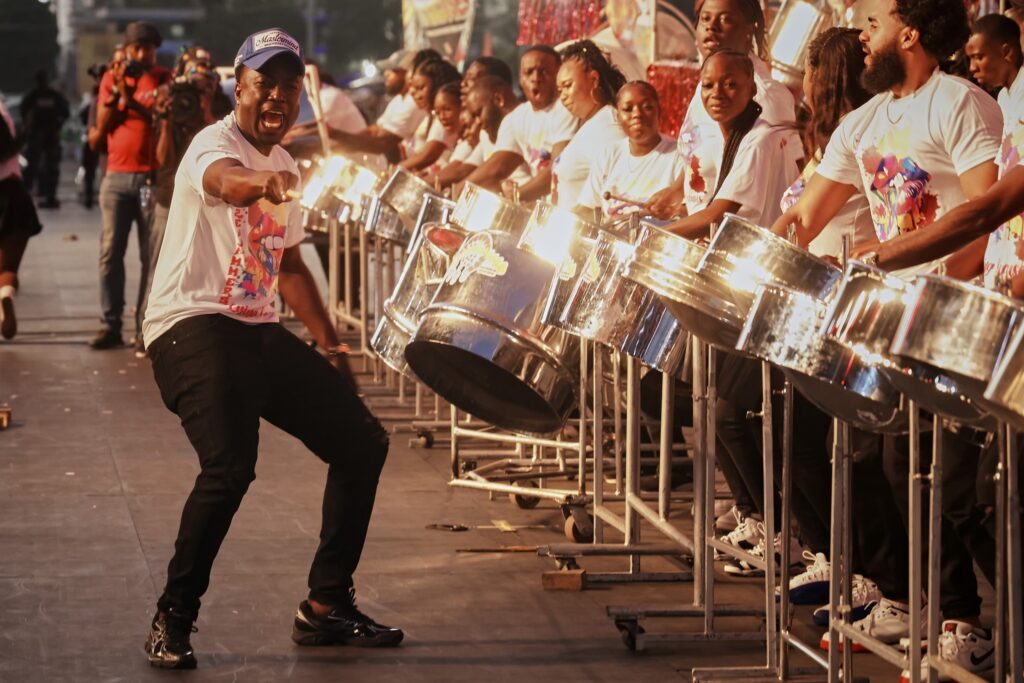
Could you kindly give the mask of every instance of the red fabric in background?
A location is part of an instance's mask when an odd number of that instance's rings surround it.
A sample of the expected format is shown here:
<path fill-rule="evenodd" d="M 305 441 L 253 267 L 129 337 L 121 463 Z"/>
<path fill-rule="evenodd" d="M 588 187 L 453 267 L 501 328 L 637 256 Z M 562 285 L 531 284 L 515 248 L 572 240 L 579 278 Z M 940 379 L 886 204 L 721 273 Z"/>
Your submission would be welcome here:
<path fill-rule="evenodd" d="M 518 13 L 519 29 L 517 44 L 521 46 L 538 45 L 555 45 L 568 40 L 574 40 L 588 37 L 593 34 L 601 22 L 601 0 L 520 0 Z"/>
<path fill-rule="evenodd" d="M 659 128 L 662 133 L 675 138 L 685 117 L 687 108 L 699 84 L 700 68 L 696 63 L 686 62 L 656 62 L 648 67 L 647 72 L 648 80 L 658 92 L 661 112 Z"/>

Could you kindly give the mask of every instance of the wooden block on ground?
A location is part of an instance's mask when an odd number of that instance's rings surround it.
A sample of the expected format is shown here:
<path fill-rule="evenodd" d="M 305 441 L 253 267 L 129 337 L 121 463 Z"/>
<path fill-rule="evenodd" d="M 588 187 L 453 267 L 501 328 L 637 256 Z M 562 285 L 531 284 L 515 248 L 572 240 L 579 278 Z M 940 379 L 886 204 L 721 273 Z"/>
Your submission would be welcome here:
<path fill-rule="evenodd" d="M 12 417 L 12 412 L 10 408 L 5 406 L 0 406 L 0 430 L 7 429 L 10 425 Z"/>
<path fill-rule="evenodd" d="M 570 591 L 582 591 L 586 585 L 586 572 L 582 569 L 566 569 L 562 570 L 542 572 L 542 585 L 545 590 Z"/>

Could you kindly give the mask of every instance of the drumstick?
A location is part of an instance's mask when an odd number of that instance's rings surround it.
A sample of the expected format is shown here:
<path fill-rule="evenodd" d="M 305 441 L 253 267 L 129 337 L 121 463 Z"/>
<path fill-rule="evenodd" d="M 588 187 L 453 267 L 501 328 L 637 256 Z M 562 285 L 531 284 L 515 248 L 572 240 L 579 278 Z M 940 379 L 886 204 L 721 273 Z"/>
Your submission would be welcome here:
<path fill-rule="evenodd" d="M 322 105 L 320 97 L 321 84 L 317 64 L 307 64 L 304 76 L 304 84 L 314 115 L 323 150 L 325 156 L 329 155 L 331 146 L 327 126 L 324 119 Z"/>
<path fill-rule="evenodd" d="M 609 191 L 606 191 L 603 196 L 605 201 L 613 200 L 628 205 L 642 207 L 646 206 L 646 202 L 638 201 L 634 200 L 614 194 Z"/>

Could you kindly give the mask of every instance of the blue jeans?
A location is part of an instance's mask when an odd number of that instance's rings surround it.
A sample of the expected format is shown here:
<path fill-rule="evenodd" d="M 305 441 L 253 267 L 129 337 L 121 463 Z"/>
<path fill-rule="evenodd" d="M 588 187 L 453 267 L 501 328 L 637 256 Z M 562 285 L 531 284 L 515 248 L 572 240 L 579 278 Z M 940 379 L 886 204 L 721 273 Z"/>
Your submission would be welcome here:
<path fill-rule="evenodd" d="M 140 331 L 146 283 L 149 277 L 150 257 L 149 236 L 151 221 L 150 211 L 144 209 L 140 196 L 142 188 L 146 185 L 147 173 L 131 173 L 113 172 L 106 174 L 100 186 L 99 199 L 102 216 L 102 231 L 99 263 L 102 322 L 105 328 L 119 333 L 122 328 L 122 319 L 125 303 L 125 273 L 124 258 L 132 225 L 137 224 L 139 251 L 141 264 L 140 283 L 136 307 L 135 330 Z"/>

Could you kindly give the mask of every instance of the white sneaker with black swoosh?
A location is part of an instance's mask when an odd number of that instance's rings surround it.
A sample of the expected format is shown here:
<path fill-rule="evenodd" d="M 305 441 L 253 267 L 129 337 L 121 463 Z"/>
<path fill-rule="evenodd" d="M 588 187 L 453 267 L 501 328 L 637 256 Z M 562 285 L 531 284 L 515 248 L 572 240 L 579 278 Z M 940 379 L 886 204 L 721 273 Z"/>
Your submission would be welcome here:
<path fill-rule="evenodd" d="M 956 620 L 947 620 L 942 623 L 942 627 L 938 643 L 938 653 L 943 660 L 975 674 L 980 674 L 994 669 L 994 642 L 990 630 L 974 626 L 968 623 Z M 901 683 L 909 683 L 909 672 L 905 670 L 901 673 Z M 927 680 L 927 670 L 922 661 L 922 682 Z M 954 679 L 940 673 L 938 681 L 950 681 Z"/>

